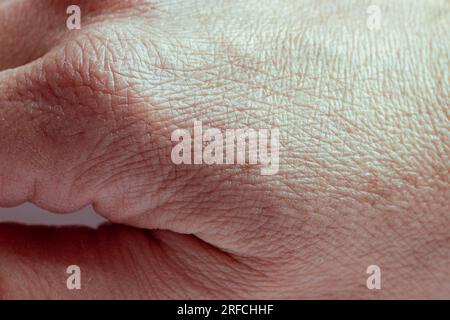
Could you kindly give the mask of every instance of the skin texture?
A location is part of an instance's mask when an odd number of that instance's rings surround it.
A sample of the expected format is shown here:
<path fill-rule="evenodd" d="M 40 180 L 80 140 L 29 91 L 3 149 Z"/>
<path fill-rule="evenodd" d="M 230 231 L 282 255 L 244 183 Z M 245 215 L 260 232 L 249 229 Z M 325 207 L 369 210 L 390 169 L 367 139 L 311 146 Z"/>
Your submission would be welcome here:
<path fill-rule="evenodd" d="M 449 82 L 449 38 L 450 6 L 448 1 L 377 1 L 382 11 L 382 29 L 373 32 L 366 27 L 368 1 L 320 1 L 316 0 L 266 1 L 122 1 L 25 0 L 0 2 L 0 205 L 13 206 L 28 201 L 55 212 L 71 212 L 91 203 L 97 212 L 113 222 L 97 230 L 0 225 L 0 298 L 450 298 Z M 276 176 L 261 176 L 259 166 L 175 166 L 170 159 L 172 131 L 192 127 L 194 120 L 201 120 L 204 126 L 226 130 L 247 126 L 255 129 L 280 128 L 280 169 Z M 77 3 L 82 9 L 82 30 L 66 30 L 66 7 Z M 366 268 L 374 263 L 382 269 L 382 291 L 366 289 Z M 75 263 L 82 269 L 82 290 L 68 291 L 65 269 Z"/>

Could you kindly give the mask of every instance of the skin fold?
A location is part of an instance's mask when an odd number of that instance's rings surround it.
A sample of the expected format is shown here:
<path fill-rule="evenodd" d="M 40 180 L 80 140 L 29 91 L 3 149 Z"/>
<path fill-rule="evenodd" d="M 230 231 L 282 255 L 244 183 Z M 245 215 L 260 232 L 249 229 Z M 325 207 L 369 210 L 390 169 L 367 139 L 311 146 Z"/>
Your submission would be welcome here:
<path fill-rule="evenodd" d="M 366 11 L 373 1 L 286 0 L 282 1 L 144 0 L 69 1 L 63 0 L 0 0 L 0 205 L 7 208 L 28 201 L 56 213 L 72 212 L 88 204 L 111 222 L 97 229 L 40 227 L 0 224 L 0 299 L 185 298 L 189 299 L 234 298 L 353 298 L 450 298 L 449 77 L 449 0 L 378 1 L 382 19 L 380 30 L 368 30 Z M 177 129 L 192 129 L 194 121 L 201 121 L 206 128 L 233 129 L 280 129 L 280 166 L 277 175 L 261 176 L 259 165 L 174 165 L 170 157 L 172 148 L 171 133 Z M 82 290 L 66 289 L 66 266 L 78 264 L 82 271 Z M 83 10 L 81 30 L 66 29 L 66 8 L 75 3 Z M 382 268 L 382 290 L 368 290 L 366 268 L 374 264 Z"/>

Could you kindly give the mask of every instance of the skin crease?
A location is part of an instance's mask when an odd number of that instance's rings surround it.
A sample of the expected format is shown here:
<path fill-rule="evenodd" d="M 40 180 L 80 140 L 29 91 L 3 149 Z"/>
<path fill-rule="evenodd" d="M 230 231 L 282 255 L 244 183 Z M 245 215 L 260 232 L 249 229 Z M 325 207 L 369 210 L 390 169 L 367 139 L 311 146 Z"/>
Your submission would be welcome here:
<path fill-rule="evenodd" d="M 449 114 L 448 33 L 450 6 L 448 1 L 377 1 L 382 11 L 382 29 L 370 32 L 366 25 L 368 1 L 287 0 L 283 1 L 103 1 L 9 0 L 0 3 L 0 205 L 13 206 L 28 200 L 53 212 L 70 212 L 92 203 L 96 211 L 113 222 L 96 230 L 80 228 L 57 228 L 0 224 L 0 299 L 64 298 L 450 298 Z M 175 166 L 171 161 L 171 133 L 178 128 L 192 128 L 194 120 L 201 120 L 205 126 L 225 130 L 246 126 L 256 129 L 279 128 L 281 133 L 280 169 L 276 176 L 261 176 L 259 166 Z M 66 7 L 77 3 L 82 9 L 82 30 L 66 30 Z M 66 268 L 75 263 L 82 269 L 82 290 L 69 291 L 66 287 Z M 382 269 L 382 291 L 366 289 L 366 268 L 374 263 Z"/>

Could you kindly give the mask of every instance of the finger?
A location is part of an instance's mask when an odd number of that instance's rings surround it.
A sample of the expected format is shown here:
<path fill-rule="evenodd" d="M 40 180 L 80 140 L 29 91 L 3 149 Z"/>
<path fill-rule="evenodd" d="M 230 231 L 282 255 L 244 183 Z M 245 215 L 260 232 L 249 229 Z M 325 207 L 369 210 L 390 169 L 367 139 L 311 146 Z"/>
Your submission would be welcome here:
<path fill-rule="evenodd" d="M 113 99 L 113 93 L 109 88 L 112 84 L 111 70 L 104 66 L 107 41 L 93 45 L 85 34 L 89 33 L 89 23 L 84 24 L 83 30 L 74 33 L 67 30 L 65 22 L 67 5 L 73 2 L 46 0 L 37 2 L 26 0 L 10 2 L 0 8 L 0 15 L 13 18 L 4 20 L 5 30 L 0 37 L 0 50 L 5 50 L 2 54 L 4 71 L 0 72 L 0 117 L 1 124 L 0 204 L 6 206 L 16 205 L 26 201 L 31 201 L 47 209 L 55 211 L 72 211 L 93 201 L 96 192 L 88 186 L 98 184 L 93 176 L 91 183 L 81 188 L 73 185 L 79 170 L 97 172 L 97 165 L 82 159 L 90 156 L 94 157 L 104 152 L 111 151 L 110 158 L 114 158 L 115 153 L 108 149 L 113 143 L 106 136 L 116 129 L 110 108 L 116 105 L 113 100 L 121 100 L 124 104 L 125 98 Z M 119 10 L 124 2 L 112 0 L 103 2 L 77 1 L 78 5 L 83 9 L 84 21 L 102 20 L 100 15 Z M 128 119 L 117 124 L 125 126 L 132 120 Z M 28 21 L 34 21 L 38 27 L 27 26 Z M 33 30 L 34 34 L 20 34 L 24 30 Z M 14 38 L 21 40 L 15 46 L 11 45 Z M 116 133 L 115 138 L 120 139 L 121 133 Z M 33 48 L 33 44 L 40 45 L 39 49 Z M 127 111 L 120 116 L 127 117 Z M 59 44 L 60 37 L 65 39 Z M 122 145 L 117 147 L 124 150 Z"/>
<path fill-rule="evenodd" d="M 9 1 L 0 6 L 0 39 L 0 70 L 16 67 L 27 63 L 36 59 L 44 54 L 57 42 L 65 28 L 65 22 L 66 16 L 62 6 L 49 6 L 51 1 L 26 1 Z M 62 5 L 67 1 L 61 1 L 60 4 Z"/>
<path fill-rule="evenodd" d="M 7 1 L 0 4 L 0 71 L 5 69 L 12 68 L 23 65 L 36 59 L 42 56 L 60 43 L 60 42 L 78 34 L 80 30 L 68 31 L 67 22 L 73 12 L 69 10 L 69 6 L 76 5 L 80 8 L 80 26 L 87 27 L 92 23 L 99 21 L 101 17 L 111 12 L 116 12 L 122 7 L 128 7 L 127 2 L 114 0 L 100 1 L 80 0 L 76 1 L 66 0 L 42 0 L 38 1 L 30 0 L 19 0 L 15 1 Z"/>
<path fill-rule="evenodd" d="M 113 159 L 120 148 L 114 148 L 113 139 L 120 139 L 120 134 L 108 136 L 114 129 L 112 114 L 106 110 L 111 107 L 91 84 L 84 84 L 86 74 L 93 75 L 89 69 L 90 65 L 77 62 L 85 55 L 77 43 L 71 43 L 62 50 L 26 66 L 0 73 L 0 114 L 2 123 L 0 144 L 1 174 L 2 179 L 0 197 L 2 205 L 16 205 L 25 201 L 31 201 L 47 209 L 55 211 L 72 211 L 92 201 L 95 196 L 95 176 L 100 168 L 85 158 L 94 157 L 106 152 Z M 93 181 L 85 186 L 75 185 L 77 177 L 83 170 L 90 171 Z"/>
<path fill-rule="evenodd" d="M 28 200 L 52 211 L 73 211 L 95 200 L 97 190 L 104 189 L 106 194 L 109 187 L 105 180 L 114 165 L 126 170 L 125 160 L 138 165 L 136 158 L 142 158 L 148 148 L 160 148 L 148 142 L 149 133 L 147 120 L 137 119 L 149 108 L 136 98 L 128 84 L 116 77 L 110 65 L 117 62 L 117 55 L 111 53 L 108 42 L 110 37 L 114 38 L 117 45 L 121 40 L 116 38 L 118 31 L 108 32 L 107 27 L 99 31 L 104 37 L 100 41 L 89 36 L 90 26 L 86 23 L 81 31 L 75 34 L 64 29 L 61 36 L 65 39 L 60 45 L 55 37 L 50 50 L 39 59 L 22 59 L 20 55 L 4 55 L 7 66 L 19 65 L 29 60 L 34 62 L 16 68 L 0 72 L 0 119 L 1 123 L 0 154 L 0 204 L 6 206 L 16 205 Z M 5 16 L 19 13 L 28 8 L 38 16 L 39 20 L 50 21 L 53 25 L 65 25 L 60 18 L 44 19 L 41 14 L 65 12 L 64 8 L 70 1 L 39 1 L 40 7 L 36 9 L 33 1 L 24 0 L 20 2 L 11 2 L 0 9 Z M 113 0 L 101 2 L 78 1 L 87 22 L 99 21 L 102 15 L 113 14 L 120 17 L 122 9 L 130 7 L 128 2 Z M 5 43 L 15 36 L 15 31 L 25 29 L 18 21 L 14 28 L 7 29 L 4 34 Z M 147 167 L 156 164 L 156 155 L 151 162 L 146 159 L 138 161 Z M 121 56 L 126 57 L 129 53 L 123 48 Z M 141 181 L 148 181 L 146 174 Z M 9 59 L 19 58 L 12 63 Z M 37 28 L 41 35 L 43 30 Z"/>
<path fill-rule="evenodd" d="M 246 265 L 247 261 L 225 254 L 190 235 L 181 235 L 163 231 L 152 232 L 119 226 L 105 225 L 96 230 L 76 228 L 27 227 L 22 226 L 1 224 L 0 229 L 0 299 L 165 299 L 232 298 L 275 298 L 273 290 L 275 281 L 270 274 L 264 274 L 270 270 L 266 264 L 264 272 L 258 270 L 254 261 L 251 268 Z M 80 290 L 68 290 L 67 281 L 69 276 L 66 272 L 71 264 L 80 267 Z M 287 294 L 286 285 L 278 280 L 284 287 L 282 296 Z"/>

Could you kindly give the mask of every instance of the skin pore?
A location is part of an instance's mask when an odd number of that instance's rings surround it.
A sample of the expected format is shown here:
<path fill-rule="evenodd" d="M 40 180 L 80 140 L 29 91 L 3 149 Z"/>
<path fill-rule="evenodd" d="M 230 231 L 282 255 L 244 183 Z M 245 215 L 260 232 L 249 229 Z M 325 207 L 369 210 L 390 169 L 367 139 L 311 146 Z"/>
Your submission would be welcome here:
<path fill-rule="evenodd" d="M 0 298 L 444 298 L 450 296 L 449 131 L 448 23 L 449 1 L 378 1 L 383 17 L 381 30 L 371 31 L 366 27 L 368 1 L 287 0 L 283 1 L 117 1 L 76 1 L 83 11 L 81 30 L 66 30 L 66 8 L 75 1 L 47 0 L 0 1 L 0 205 L 13 206 L 28 201 L 58 213 L 71 212 L 88 204 L 112 222 L 97 229 L 40 227 L 0 224 Z M 177 166 L 170 160 L 173 130 L 190 129 L 195 121 L 222 131 L 244 127 L 280 130 L 280 163 L 277 175 L 261 176 L 259 166 Z M 66 267 L 77 263 L 83 271 L 83 290 L 68 291 L 66 287 Z M 383 273 L 383 290 L 366 289 L 366 267 L 379 264 Z"/>

